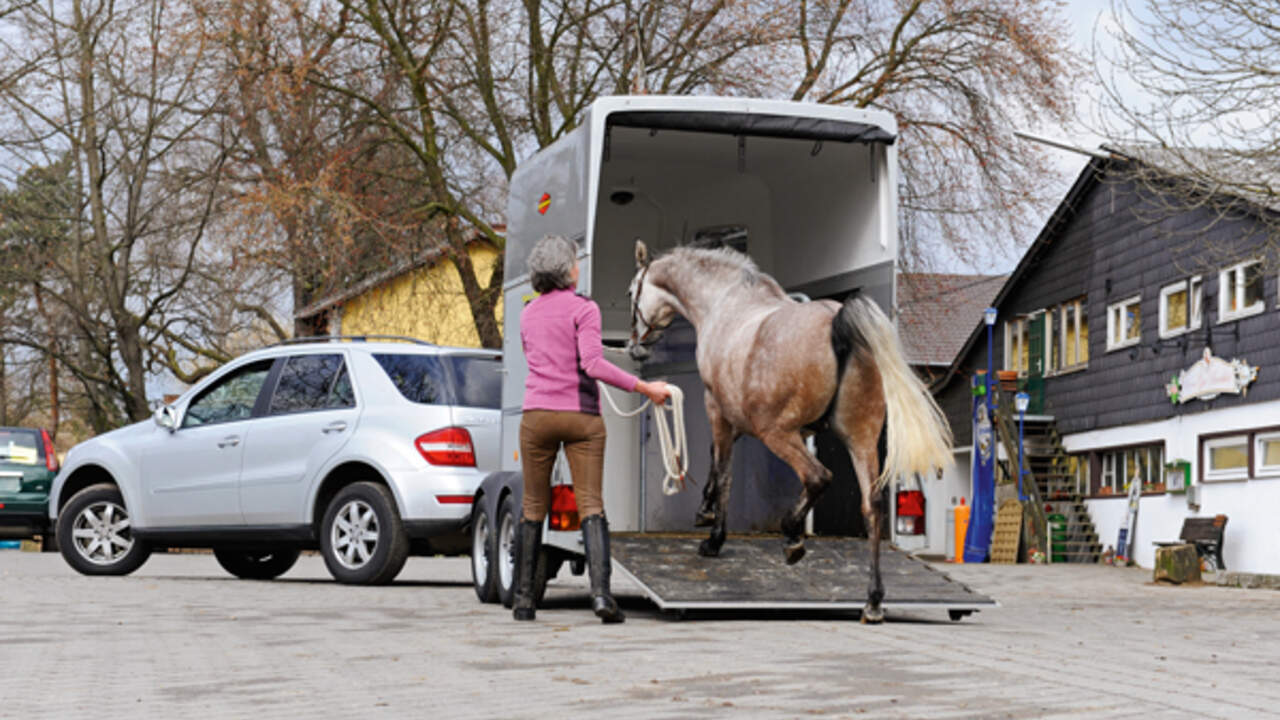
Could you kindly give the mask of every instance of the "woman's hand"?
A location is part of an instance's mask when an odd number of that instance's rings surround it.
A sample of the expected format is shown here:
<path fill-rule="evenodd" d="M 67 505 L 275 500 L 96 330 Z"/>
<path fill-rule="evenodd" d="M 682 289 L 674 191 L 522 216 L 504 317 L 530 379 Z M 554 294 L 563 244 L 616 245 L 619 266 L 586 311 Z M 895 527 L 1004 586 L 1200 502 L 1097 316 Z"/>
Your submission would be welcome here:
<path fill-rule="evenodd" d="M 659 381 L 649 382 L 641 380 L 637 384 L 635 391 L 642 393 L 656 406 L 664 405 L 666 400 L 670 397 L 671 391 L 667 383 Z"/>

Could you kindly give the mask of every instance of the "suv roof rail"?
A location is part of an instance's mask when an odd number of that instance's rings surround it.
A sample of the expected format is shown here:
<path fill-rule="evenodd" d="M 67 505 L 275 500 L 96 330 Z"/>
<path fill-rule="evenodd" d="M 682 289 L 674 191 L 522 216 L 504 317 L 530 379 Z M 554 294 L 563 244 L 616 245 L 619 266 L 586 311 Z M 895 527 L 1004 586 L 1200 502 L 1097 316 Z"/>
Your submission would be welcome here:
<path fill-rule="evenodd" d="M 366 342 L 371 340 L 378 341 L 392 340 L 430 347 L 435 347 L 435 344 L 419 339 L 407 336 L 380 334 L 370 334 L 366 335 L 332 335 L 312 336 L 289 338 L 265 347 L 274 347 L 297 344 L 342 341 Z"/>

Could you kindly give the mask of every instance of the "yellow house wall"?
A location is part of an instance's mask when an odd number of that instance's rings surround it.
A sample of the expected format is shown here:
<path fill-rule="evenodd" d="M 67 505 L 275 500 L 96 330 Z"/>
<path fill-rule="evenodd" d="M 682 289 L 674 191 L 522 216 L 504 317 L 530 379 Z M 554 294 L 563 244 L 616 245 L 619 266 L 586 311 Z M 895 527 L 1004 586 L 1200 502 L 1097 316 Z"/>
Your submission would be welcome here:
<path fill-rule="evenodd" d="M 340 333 L 350 335 L 375 334 L 402 335 L 422 339 L 436 344 L 463 347 L 479 347 L 480 343 L 457 269 L 446 259 L 429 266 L 425 266 L 396 277 L 347 302 L 343 307 L 340 325 Z M 495 248 L 485 245 L 475 245 L 470 252 L 480 282 L 487 285 L 500 256 Z M 497 322 L 502 328 L 503 306 L 500 298 L 496 310 Z"/>

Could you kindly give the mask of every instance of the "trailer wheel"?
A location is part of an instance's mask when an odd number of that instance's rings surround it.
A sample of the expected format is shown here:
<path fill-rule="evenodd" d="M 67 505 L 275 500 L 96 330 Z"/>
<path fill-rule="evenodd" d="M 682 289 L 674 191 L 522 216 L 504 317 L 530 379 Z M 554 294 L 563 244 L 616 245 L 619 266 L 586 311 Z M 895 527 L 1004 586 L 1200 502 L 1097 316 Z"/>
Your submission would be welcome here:
<path fill-rule="evenodd" d="M 493 562 L 496 556 L 494 524 L 490 513 L 482 502 L 477 502 L 471 519 L 472 534 L 471 557 L 471 567 L 474 589 L 479 600 L 483 603 L 494 603 L 498 601 L 497 578 L 497 563 Z"/>
<path fill-rule="evenodd" d="M 490 557 L 497 559 L 495 576 L 498 596 L 504 607 L 511 608 L 514 600 L 515 570 L 515 542 L 520 515 L 520 509 L 511 495 L 507 495 L 500 503 L 495 536 L 495 551 Z M 545 547 L 539 549 L 533 580 L 535 605 L 541 605 L 547 582 L 548 553 Z"/>

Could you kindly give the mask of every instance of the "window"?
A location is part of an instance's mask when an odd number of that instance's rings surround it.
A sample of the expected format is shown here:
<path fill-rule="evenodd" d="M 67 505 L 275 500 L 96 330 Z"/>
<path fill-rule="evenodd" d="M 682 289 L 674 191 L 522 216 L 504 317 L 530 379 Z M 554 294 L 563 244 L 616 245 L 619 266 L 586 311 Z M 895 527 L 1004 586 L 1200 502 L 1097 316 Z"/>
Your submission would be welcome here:
<path fill-rule="evenodd" d="M 1084 368 L 1088 361 L 1088 327 L 1084 297 L 1053 307 L 1046 314 L 1046 332 L 1049 343 L 1049 358 L 1048 371 L 1053 372 L 1062 372 Z"/>
<path fill-rule="evenodd" d="M 189 427 L 242 420 L 250 418 L 274 360 L 263 360 L 238 368 L 214 383 L 191 402 L 183 418 L 182 427 Z"/>
<path fill-rule="evenodd" d="M 1200 327 L 1202 320 L 1203 284 L 1201 277 L 1197 276 L 1163 287 L 1160 293 L 1160 338 L 1172 337 Z"/>
<path fill-rule="evenodd" d="M 458 405 L 476 408 L 501 409 L 502 375 L 502 365 L 499 357 L 454 356 L 445 358 L 454 379 L 455 398 L 454 402 Z"/>
<path fill-rule="evenodd" d="M 1140 340 L 1141 321 L 1140 296 L 1136 296 L 1108 306 L 1108 321 L 1107 350 L 1113 350 L 1138 344 Z"/>
<path fill-rule="evenodd" d="M 1004 322 L 1005 332 L 1005 353 L 1004 370 L 1014 370 L 1025 374 L 1029 366 L 1029 335 L 1028 318 L 1023 317 Z"/>
<path fill-rule="evenodd" d="M 36 465 L 43 462 L 43 444 L 40 436 L 35 430 L 15 429 L 2 429 L 0 433 L 0 464 L 27 465 Z"/>
<path fill-rule="evenodd" d="M 1163 466 L 1164 450 L 1163 442 L 1149 445 L 1098 451 L 1100 471 L 1099 482 L 1095 492 L 1101 495 L 1123 495 L 1127 493 L 1131 482 L 1141 482 L 1143 492 L 1162 492 L 1164 488 L 1164 470 Z M 1076 474 L 1078 483 L 1083 475 L 1087 483 L 1088 471 Z"/>
<path fill-rule="evenodd" d="M 1219 279 L 1219 321 L 1224 322 L 1237 319 L 1258 313 L 1264 310 L 1262 265 L 1260 260 L 1251 260 L 1231 267 L 1221 271 Z"/>
<path fill-rule="evenodd" d="M 1273 432 L 1265 434 L 1260 434 L 1255 437 L 1255 475 L 1280 475 L 1280 432 Z"/>
<path fill-rule="evenodd" d="M 354 406 L 354 400 L 342 356 L 337 354 L 314 354 L 289 357 L 282 370 L 271 400 L 269 414 L 276 415 L 316 410 Z"/>
<path fill-rule="evenodd" d="M 1090 494 L 1090 472 L 1091 466 L 1088 455 L 1071 455 L 1067 457 L 1066 470 L 1067 474 L 1074 477 L 1075 481 L 1075 493 L 1079 495 L 1086 495 Z"/>
<path fill-rule="evenodd" d="M 1239 479 L 1249 478 L 1249 435 L 1244 434 L 1207 440 L 1203 442 L 1204 481 Z"/>
<path fill-rule="evenodd" d="M 437 356 L 413 354 L 375 354 L 376 359 L 403 397 L 413 402 L 423 404 L 449 404 L 448 383 L 444 367 Z"/>

